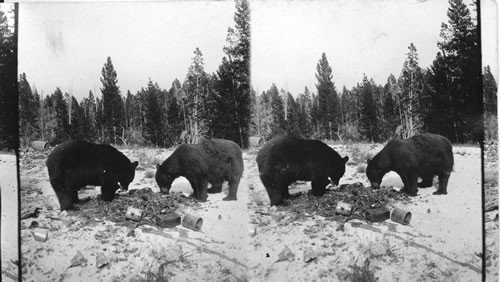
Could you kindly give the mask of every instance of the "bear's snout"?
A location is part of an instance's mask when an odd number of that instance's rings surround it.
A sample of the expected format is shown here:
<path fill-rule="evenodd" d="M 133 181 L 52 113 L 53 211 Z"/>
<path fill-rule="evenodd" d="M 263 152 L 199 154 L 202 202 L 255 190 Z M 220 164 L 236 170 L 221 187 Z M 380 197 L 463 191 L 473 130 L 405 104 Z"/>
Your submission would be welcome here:
<path fill-rule="evenodd" d="M 169 194 L 169 187 L 160 187 L 160 190 L 161 194 Z"/>

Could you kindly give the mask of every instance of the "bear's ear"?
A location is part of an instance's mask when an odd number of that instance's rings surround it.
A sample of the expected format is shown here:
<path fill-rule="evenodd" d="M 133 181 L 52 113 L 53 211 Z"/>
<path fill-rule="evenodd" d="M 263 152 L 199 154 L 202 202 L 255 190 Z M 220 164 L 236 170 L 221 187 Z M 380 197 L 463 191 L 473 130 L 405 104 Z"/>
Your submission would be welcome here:
<path fill-rule="evenodd" d="M 159 169 L 160 165 L 161 164 L 156 164 L 156 168 Z"/>
<path fill-rule="evenodd" d="M 133 168 L 136 168 L 138 165 L 138 161 L 136 161 L 132 163 Z"/>
<path fill-rule="evenodd" d="M 367 159 L 367 163 L 368 165 L 371 161 L 371 159 Z"/>
<path fill-rule="evenodd" d="M 349 160 L 349 157 L 347 156 L 346 155 L 343 159 L 345 163 Z"/>

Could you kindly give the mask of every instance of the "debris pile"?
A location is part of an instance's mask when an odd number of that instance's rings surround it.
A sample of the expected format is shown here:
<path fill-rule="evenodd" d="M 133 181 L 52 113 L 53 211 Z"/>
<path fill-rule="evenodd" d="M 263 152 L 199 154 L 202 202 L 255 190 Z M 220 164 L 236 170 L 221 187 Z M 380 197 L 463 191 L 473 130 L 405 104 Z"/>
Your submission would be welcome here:
<path fill-rule="evenodd" d="M 337 205 L 340 201 L 341 205 L 347 205 L 351 208 L 350 214 L 350 218 L 366 219 L 372 215 L 367 212 L 376 209 L 384 209 L 391 200 L 396 200 L 409 203 L 410 199 L 406 194 L 397 191 L 389 187 L 385 187 L 375 190 L 370 187 L 364 187 L 363 183 L 358 182 L 353 184 L 344 184 L 336 189 L 328 189 L 324 195 L 320 197 L 313 196 L 310 191 L 301 194 L 295 195 L 285 201 L 285 206 L 281 207 L 280 210 L 294 213 L 300 216 L 305 216 L 308 214 L 313 214 L 332 218 L 335 220 L 344 220 L 347 215 L 337 212 L 336 214 Z"/>
<path fill-rule="evenodd" d="M 144 188 L 131 190 L 126 194 L 116 194 L 114 201 L 106 202 L 99 198 L 86 201 L 81 201 L 75 205 L 75 210 L 68 212 L 72 215 L 80 215 L 92 219 L 100 219 L 112 221 L 118 224 L 130 227 L 134 225 L 141 224 L 157 225 L 158 220 L 157 217 L 163 215 L 167 215 L 175 212 L 180 207 L 186 205 L 198 207 L 199 203 L 194 199 L 186 197 L 180 194 L 173 193 L 166 195 L 159 193 L 154 193 L 151 188 Z M 140 219 L 130 220 L 131 216 L 131 210 L 141 210 Z"/>

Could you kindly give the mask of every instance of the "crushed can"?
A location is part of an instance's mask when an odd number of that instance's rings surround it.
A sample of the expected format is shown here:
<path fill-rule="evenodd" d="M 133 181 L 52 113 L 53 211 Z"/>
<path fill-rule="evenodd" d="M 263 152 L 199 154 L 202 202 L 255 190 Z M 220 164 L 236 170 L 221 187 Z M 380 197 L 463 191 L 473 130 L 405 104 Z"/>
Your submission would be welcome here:
<path fill-rule="evenodd" d="M 164 228 L 172 228 L 181 224 L 181 219 L 180 215 L 175 212 L 170 212 L 164 215 L 160 215 L 156 217 L 156 224 L 161 227 Z"/>
<path fill-rule="evenodd" d="M 411 217 L 411 212 L 403 209 L 402 209 L 397 208 L 393 210 L 391 214 L 391 220 L 398 223 L 405 225 L 407 225 L 410 223 Z"/>
<path fill-rule="evenodd" d="M 370 209 L 366 211 L 366 217 L 369 221 L 376 222 L 381 222 L 386 220 L 390 218 L 390 211 L 386 208 L 383 207 L 381 208 Z"/>
<path fill-rule="evenodd" d="M 142 210 L 136 208 L 130 207 L 128 207 L 125 217 L 128 219 L 135 221 L 139 221 L 141 219 L 142 215 Z"/>
<path fill-rule="evenodd" d="M 202 225 L 203 223 L 203 219 L 200 217 L 195 215 L 187 214 L 182 218 L 181 225 L 184 227 L 197 231 L 201 230 Z"/>
<path fill-rule="evenodd" d="M 248 233 L 250 237 L 254 237 L 257 233 L 257 227 L 256 225 L 250 224 L 248 231 Z"/>
<path fill-rule="evenodd" d="M 339 201 L 337 204 L 335 211 L 336 214 L 339 214 L 348 216 L 350 215 L 352 211 L 352 207 L 350 204 L 343 202 Z"/>

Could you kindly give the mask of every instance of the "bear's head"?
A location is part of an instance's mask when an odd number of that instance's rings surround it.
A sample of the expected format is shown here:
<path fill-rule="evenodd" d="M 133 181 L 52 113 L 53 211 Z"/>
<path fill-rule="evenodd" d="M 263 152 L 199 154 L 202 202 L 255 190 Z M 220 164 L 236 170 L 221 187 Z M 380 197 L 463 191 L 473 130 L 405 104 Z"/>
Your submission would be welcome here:
<path fill-rule="evenodd" d="M 136 162 L 130 162 L 130 164 L 122 171 L 121 172 L 118 178 L 118 182 L 120 183 L 121 189 L 127 191 L 129 185 L 133 180 L 135 176 L 135 172 L 136 168 L 138 165 L 138 161 L 134 161 Z"/>
<path fill-rule="evenodd" d="M 171 187 L 172 183 L 177 177 L 170 172 L 168 167 L 165 163 L 161 165 L 157 164 L 157 169 L 155 177 L 157 183 L 159 187 L 162 194 L 168 194 Z"/>
<path fill-rule="evenodd" d="M 332 166 L 335 168 L 330 172 L 329 176 L 331 184 L 336 186 L 337 184 L 338 186 L 341 176 L 342 178 L 345 172 L 345 165 L 349 159 L 348 156 L 343 157 L 345 158 L 341 158 L 342 164 L 341 162 L 341 165 Z"/>
<path fill-rule="evenodd" d="M 380 186 L 382 179 L 385 174 L 385 173 L 373 160 L 369 159 L 368 158 L 367 163 L 366 174 L 370 182 L 373 189 L 378 189 Z"/>
<path fill-rule="evenodd" d="M 115 194 L 118 189 L 127 190 L 129 185 L 133 180 L 135 176 L 135 170 L 138 165 L 138 161 L 128 163 L 126 167 L 120 168 L 122 169 L 115 171 L 111 170 L 102 172 L 104 173 L 103 179 L 104 178 L 103 184 L 101 190 L 101 198 L 106 201 L 110 201 L 114 199 Z"/>

